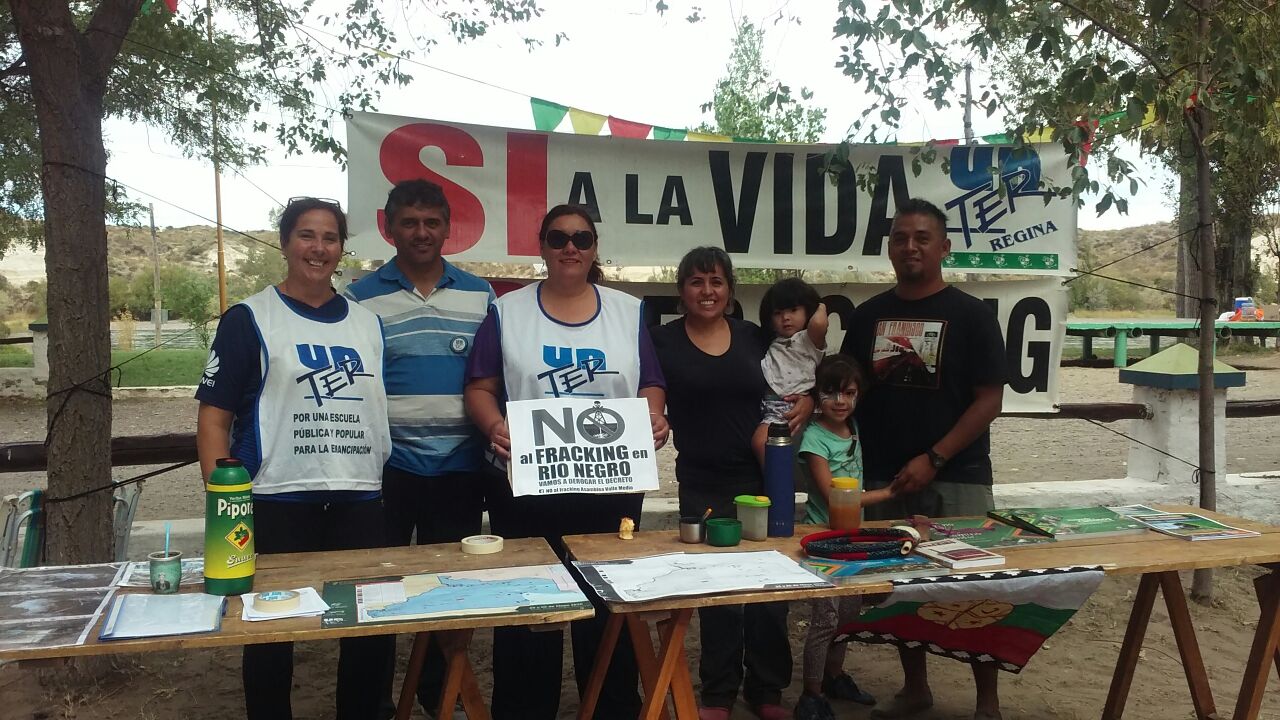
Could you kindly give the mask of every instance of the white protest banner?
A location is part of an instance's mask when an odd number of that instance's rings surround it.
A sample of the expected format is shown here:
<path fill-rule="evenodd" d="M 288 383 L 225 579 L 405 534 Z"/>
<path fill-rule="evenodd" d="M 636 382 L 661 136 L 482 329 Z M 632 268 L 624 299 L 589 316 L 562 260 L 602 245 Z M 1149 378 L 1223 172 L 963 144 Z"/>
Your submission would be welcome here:
<path fill-rule="evenodd" d="M 939 146 L 937 162 L 922 163 L 920 146 L 854 145 L 849 160 L 860 172 L 875 171 L 870 187 L 861 187 L 854 171 L 842 173 L 835 184 L 823 170 L 830 145 L 679 142 L 556 134 L 357 112 L 347 121 L 350 249 L 363 258 L 387 259 L 395 252 L 381 230 L 387 193 L 397 181 L 424 178 L 441 184 L 452 207 L 451 233 L 443 252 L 454 261 L 527 262 L 538 257 L 537 229 L 548 208 L 566 202 L 587 206 L 598 222 L 601 262 L 617 266 L 674 265 L 691 247 L 712 244 L 726 248 L 738 266 L 826 270 L 889 271 L 886 242 L 895 208 L 910 197 L 926 198 L 946 211 L 953 248 L 947 268 L 997 274 L 1066 275 L 1075 262 L 1076 209 L 1072 200 L 1055 196 L 1046 188 L 1071 184 L 1068 157 L 1060 146 L 1044 144 L 1016 152 L 1007 146 Z"/>
<path fill-rule="evenodd" d="M 657 490 L 659 486 L 647 400 L 637 398 L 588 400 L 567 398 L 507 402 L 507 419 L 512 447 L 511 476 L 513 496 L 546 495 L 572 492 L 611 493 Z"/>
<path fill-rule="evenodd" d="M 1020 280 L 952 283 L 956 287 L 984 301 L 994 309 L 1005 339 L 1008 380 L 1004 395 L 1003 411 L 1049 413 L 1057 411 L 1059 370 L 1065 336 L 1069 293 L 1059 278 L 1041 278 L 1032 280 Z M 838 352 L 843 340 L 845 327 L 856 305 L 892 287 L 886 283 L 814 284 L 832 316 L 828 337 L 828 352 Z M 644 320 L 650 327 L 677 318 L 679 298 L 674 284 L 609 282 L 608 286 L 639 298 L 644 301 Z M 759 305 L 768 285 L 738 285 L 733 303 L 731 315 L 759 323 Z M 493 284 L 499 295 L 531 281 L 494 279 Z"/>

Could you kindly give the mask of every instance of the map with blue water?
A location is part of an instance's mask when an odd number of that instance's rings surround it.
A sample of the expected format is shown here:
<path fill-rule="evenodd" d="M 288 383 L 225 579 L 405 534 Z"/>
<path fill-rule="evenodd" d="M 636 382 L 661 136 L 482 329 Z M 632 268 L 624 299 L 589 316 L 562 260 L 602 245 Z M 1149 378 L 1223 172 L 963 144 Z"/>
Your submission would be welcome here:
<path fill-rule="evenodd" d="M 425 619 L 531 612 L 558 611 L 590 607 L 589 602 L 565 567 L 557 565 L 424 574 L 354 582 L 354 604 L 359 623 L 378 623 Z"/>

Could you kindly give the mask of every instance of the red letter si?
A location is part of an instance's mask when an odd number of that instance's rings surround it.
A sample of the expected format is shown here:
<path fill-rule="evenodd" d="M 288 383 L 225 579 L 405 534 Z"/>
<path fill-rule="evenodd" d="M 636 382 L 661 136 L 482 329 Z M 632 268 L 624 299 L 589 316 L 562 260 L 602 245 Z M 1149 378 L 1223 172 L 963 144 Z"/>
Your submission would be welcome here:
<path fill-rule="evenodd" d="M 429 123 L 415 123 L 398 128 L 385 136 L 379 151 L 380 166 L 385 177 L 392 183 L 421 178 L 439 184 L 443 189 L 450 206 L 450 236 L 442 248 L 443 254 L 456 254 L 472 247 L 481 239 L 485 224 L 484 209 L 477 197 L 468 190 L 426 167 L 419 159 L 421 150 L 426 147 L 436 147 L 443 151 L 447 166 L 481 167 L 484 163 L 483 152 L 475 139 L 460 129 L 451 126 Z M 385 212 L 381 208 L 377 212 L 378 229 L 386 241 L 392 242 L 386 228 Z"/>

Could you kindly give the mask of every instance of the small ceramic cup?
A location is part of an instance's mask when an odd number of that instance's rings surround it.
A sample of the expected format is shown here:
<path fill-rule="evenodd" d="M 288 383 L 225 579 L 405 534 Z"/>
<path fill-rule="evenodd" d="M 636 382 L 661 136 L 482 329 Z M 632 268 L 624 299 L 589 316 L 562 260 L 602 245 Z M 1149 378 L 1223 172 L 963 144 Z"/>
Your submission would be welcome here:
<path fill-rule="evenodd" d="M 179 587 L 182 573 L 181 564 L 182 553 L 178 551 L 171 551 L 167 553 L 163 551 L 157 551 L 149 554 L 149 569 L 151 586 L 154 593 L 161 594 L 177 593 Z"/>
<path fill-rule="evenodd" d="M 742 522 L 733 518 L 716 518 L 707 521 L 707 543 L 713 546 L 722 547 L 738 546 L 742 537 Z"/>
<path fill-rule="evenodd" d="M 694 544 L 703 543 L 706 538 L 706 527 L 701 517 L 695 516 L 680 518 L 679 531 L 679 535 L 681 542 Z"/>

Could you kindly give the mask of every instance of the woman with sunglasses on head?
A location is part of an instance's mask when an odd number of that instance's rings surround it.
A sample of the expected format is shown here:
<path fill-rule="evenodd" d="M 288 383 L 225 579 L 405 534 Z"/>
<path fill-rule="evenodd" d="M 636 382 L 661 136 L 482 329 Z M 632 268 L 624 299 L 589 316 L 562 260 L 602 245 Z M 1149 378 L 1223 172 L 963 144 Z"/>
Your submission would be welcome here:
<path fill-rule="evenodd" d="M 599 285 L 603 273 L 597 261 L 598 237 L 592 217 L 580 206 L 560 205 L 547 212 L 539 231 L 540 254 L 547 266 L 547 279 L 500 296 L 477 333 L 469 361 L 464 399 L 469 417 L 488 438 L 491 453 L 503 463 L 510 455 L 510 440 L 503 407 L 506 400 L 544 399 L 553 393 L 560 397 L 644 397 L 649 403 L 655 449 L 666 442 L 668 430 L 664 415 L 665 385 L 644 324 L 639 299 Z M 492 532 L 505 537 L 545 537 L 557 552 L 562 552 L 560 537 L 568 534 L 616 532 L 623 517 L 639 520 L 644 493 L 606 494 L 573 493 L 513 498 L 504 472 L 486 491 Z M 563 639 L 560 632 L 532 632 L 527 628 L 494 628 L 492 716 L 496 719 L 551 720 L 558 713 Z M 634 719 L 640 709 L 636 665 L 628 638 L 623 634 L 612 657 L 594 717 Z M 571 623 L 575 673 L 580 692 L 585 687 L 608 613 L 598 605 L 596 618 Z"/>
<path fill-rule="evenodd" d="M 206 480 L 221 458 L 238 459 L 253 479 L 256 551 L 262 554 L 382 547 L 385 528 L 381 500 L 381 470 L 391 450 L 383 377 L 383 337 L 377 315 L 336 293 L 330 283 L 342 254 L 347 232 L 346 218 L 336 200 L 292 198 L 280 216 L 280 241 L 287 268 L 284 280 L 234 305 L 222 316 L 198 391 L 197 449 L 202 472 Z M 394 649 L 394 635 L 340 639 L 335 717 L 358 719 L 377 717 L 382 695 L 381 677 Z M 293 643 L 246 645 L 243 651 L 243 681 L 248 720 L 291 718 Z M 350 438 L 331 442 L 336 430 L 346 430 Z"/>

